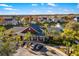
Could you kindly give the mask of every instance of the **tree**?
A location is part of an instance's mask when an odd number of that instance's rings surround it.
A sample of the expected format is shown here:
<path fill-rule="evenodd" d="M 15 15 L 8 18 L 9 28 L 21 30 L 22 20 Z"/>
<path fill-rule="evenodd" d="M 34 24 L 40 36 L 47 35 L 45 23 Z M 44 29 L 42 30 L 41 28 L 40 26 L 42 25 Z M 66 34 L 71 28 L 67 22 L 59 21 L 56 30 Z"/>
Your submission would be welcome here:
<path fill-rule="evenodd" d="M 71 56 L 79 56 L 79 44 L 75 45 L 72 45 L 72 51 Z"/>
<path fill-rule="evenodd" d="M 0 22 L 3 22 L 4 21 L 3 17 L 0 17 Z"/>
<path fill-rule="evenodd" d="M 25 35 L 24 39 L 27 41 L 30 41 L 31 33 L 29 32 L 28 31 Z"/>
<path fill-rule="evenodd" d="M 20 35 L 16 35 L 15 40 L 16 38 L 16 44 L 17 48 L 22 47 L 23 41 Z"/>
<path fill-rule="evenodd" d="M 17 16 L 18 17 L 13 17 L 18 21 L 20 21 L 21 17 Z"/>
<path fill-rule="evenodd" d="M 74 35 L 77 33 L 73 30 L 71 29 L 64 29 L 64 32 L 62 34 L 61 32 L 61 36 L 65 37 L 66 40 L 70 40 L 74 39 Z"/>
<path fill-rule="evenodd" d="M 67 24 L 64 29 L 64 34 L 66 34 L 66 36 L 71 37 L 71 39 L 77 40 L 75 39 L 79 40 L 79 23 L 77 22 L 70 22 L 68 23 Z"/>
<path fill-rule="evenodd" d="M 66 47 L 66 54 L 70 55 L 70 44 L 71 44 L 68 40 L 64 40 L 63 43 Z"/>
<path fill-rule="evenodd" d="M 1 26 L 0 27 L 0 32 L 2 32 L 6 30 L 5 27 Z"/>
<path fill-rule="evenodd" d="M 15 50 L 15 45 L 10 43 L 13 43 L 11 42 L 5 41 L 7 42 L 3 42 L 2 45 L 1 47 L 0 45 L 0 55 L 4 55 L 7 56 L 12 55 L 13 52 L 14 54 Z"/>
<path fill-rule="evenodd" d="M 30 40 L 31 34 L 30 32 L 27 32 L 25 35 L 24 39 L 28 42 L 27 47 L 31 46 L 28 44 L 30 44 Z"/>
<path fill-rule="evenodd" d="M 79 29 L 79 23 L 78 22 L 70 21 L 70 22 L 66 24 L 65 29 L 71 29 L 69 30 L 73 29 L 74 31 L 78 31 Z"/>
<path fill-rule="evenodd" d="M 11 55 L 15 52 L 16 48 L 14 47 L 16 47 L 15 42 L 15 40 L 13 40 L 13 37 L 9 37 L 8 35 L 4 35 L 0 37 L 0 55 L 4 56 L 8 56 Z"/>
<path fill-rule="evenodd" d="M 74 15 L 72 14 L 70 14 L 64 17 L 66 20 L 66 22 L 70 22 L 73 21 L 74 17 Z"/>
<path fill-rule="evenodd" d="M 75 35 L 75 39 L 79 40 L 79 31 L 77 31 Z"/>
<path fill-rule="evenodd" d="M 17 43 L 18 42 L 21 41 L 20 35 L 17 35 L 16 38 Z"/>
<path fill-rule="evenodd" d="M 63 33 L 61 33 L 61 36 L 63 40 L 64 45 L 66 46 L 67 54 L 70 55 L 70 54 L 71 50 L 70 52 L 71 46 L 74 46 L 72 45 L 76 43 L 74 43 L 76 39 L 79 40 L 79 23 L 78 22 L 74 22 L 72 21 L 68 23 L 67 23 L 63 31 Z"/>

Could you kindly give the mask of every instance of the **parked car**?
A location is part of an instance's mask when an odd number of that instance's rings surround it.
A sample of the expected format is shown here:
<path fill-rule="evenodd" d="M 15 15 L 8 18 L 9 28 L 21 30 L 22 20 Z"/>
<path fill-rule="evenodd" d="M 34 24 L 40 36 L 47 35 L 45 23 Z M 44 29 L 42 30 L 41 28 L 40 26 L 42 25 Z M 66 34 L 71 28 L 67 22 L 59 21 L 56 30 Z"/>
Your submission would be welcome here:
<path fill-rule="evenodd" d="M 36 51 L 37 49 L 38 51 L 42 49 L 44 46 L 40 44 L 39 43 L 36 47 Z"/>
<path fill-rule="evenodd" d="M 47 52 L 48 50 L 44 45 L 40 44 L 32 44 L 32 50 L 37 51 L 43 52 Z"/>
<path fill-rule="evenodd" d="M 32 45 L 32 50 L 39 51 L 44 47 L 42 44 L 34 44 L 36 45 Z"/>

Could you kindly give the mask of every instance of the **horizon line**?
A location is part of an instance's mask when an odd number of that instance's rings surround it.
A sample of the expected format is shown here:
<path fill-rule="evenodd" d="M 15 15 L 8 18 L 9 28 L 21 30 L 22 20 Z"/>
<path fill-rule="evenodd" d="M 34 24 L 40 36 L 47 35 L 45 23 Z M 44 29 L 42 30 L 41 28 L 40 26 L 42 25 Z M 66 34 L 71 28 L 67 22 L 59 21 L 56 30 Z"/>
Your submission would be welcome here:
<path fill-rule="evenodd" d="M 19 16 L 20 15 L 24 16 L 22 15 L 27 16 L 38 15 L 38 16 L 41 15 L 79 15 L 79 14 L 76 14 L 71 13 L 67 14 L 0 14 L 0 16 L 12 15 L 18 16 L 17 15 Z"/>

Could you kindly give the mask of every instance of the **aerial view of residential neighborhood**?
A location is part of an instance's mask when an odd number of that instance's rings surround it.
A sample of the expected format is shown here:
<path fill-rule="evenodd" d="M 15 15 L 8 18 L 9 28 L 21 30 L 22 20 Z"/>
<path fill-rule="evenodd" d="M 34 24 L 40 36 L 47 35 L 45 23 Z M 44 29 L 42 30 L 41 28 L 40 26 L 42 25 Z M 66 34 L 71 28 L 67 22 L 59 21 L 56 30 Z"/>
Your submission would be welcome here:
<path fill-rule="evenodd" d="M 77 3 L 0 3 L 0 56 L 79 56 L 79 4 Z"/>

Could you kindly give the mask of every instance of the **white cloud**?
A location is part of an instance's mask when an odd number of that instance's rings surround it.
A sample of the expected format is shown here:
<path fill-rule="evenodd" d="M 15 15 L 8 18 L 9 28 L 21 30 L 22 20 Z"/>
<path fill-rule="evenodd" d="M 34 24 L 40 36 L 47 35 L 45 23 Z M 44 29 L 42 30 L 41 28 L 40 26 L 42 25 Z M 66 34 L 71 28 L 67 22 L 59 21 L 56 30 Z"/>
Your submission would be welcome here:
<path fill-rule="evenodd" d="M 36 10 L 31 11 L 34 12 L 36 12 Z"/>
<path fill-rule="evenodd" d="M 52 13 L 52 11 L 50 10 L 47 11 L 48 13 Z"/>
<path fill-rule="evenodd" d="M 70 14 L 74 13 L 74 9 L 62 8 L 58 8 L 59 13 L 58 11 L 58 13 L 63 14 L 61 13 L 65 14 Z M 61 12 L 61 11 L 62 11 L 63 12 Z"/>
<path fill-rule="evenodd" d="M 73 10 L 72 8 L 72 10 L 66 9 L 63 10 L 65 14 L 66 13 L 70 14 L 74 13 Z"/>
<path fill-rule="evenodd" d="M 32 4 L 32 6 L 37 6 L 39 4 Z"/>
<path fill-rule="evenodd" d="M 0 4 L 0 6 L 8 7 L 12 7 L 12 6 L 5 4 Z"/>
<path fill-rule="evenodd" d="M 15 10 L 17 9 L 11 8 L 4 8 L 4 10 Z"/>
<path fill-rule="evenodd" d="M 65 12 L 70 12 L 71 13 L 75 11 L 72 9 L 64 9 Z"/>
<path fill-rule="evenodd" d="M 75 10 L 71 9 L 63 8 L 58 8 L 59 11 L 63 10 L 61 11 L 67 13 L 71 13 Z"/>
<path fill-rule="evenodd" d="M 49 6 L 56 6 L 56 4 L 52 3 L 48 3 Z"/>

